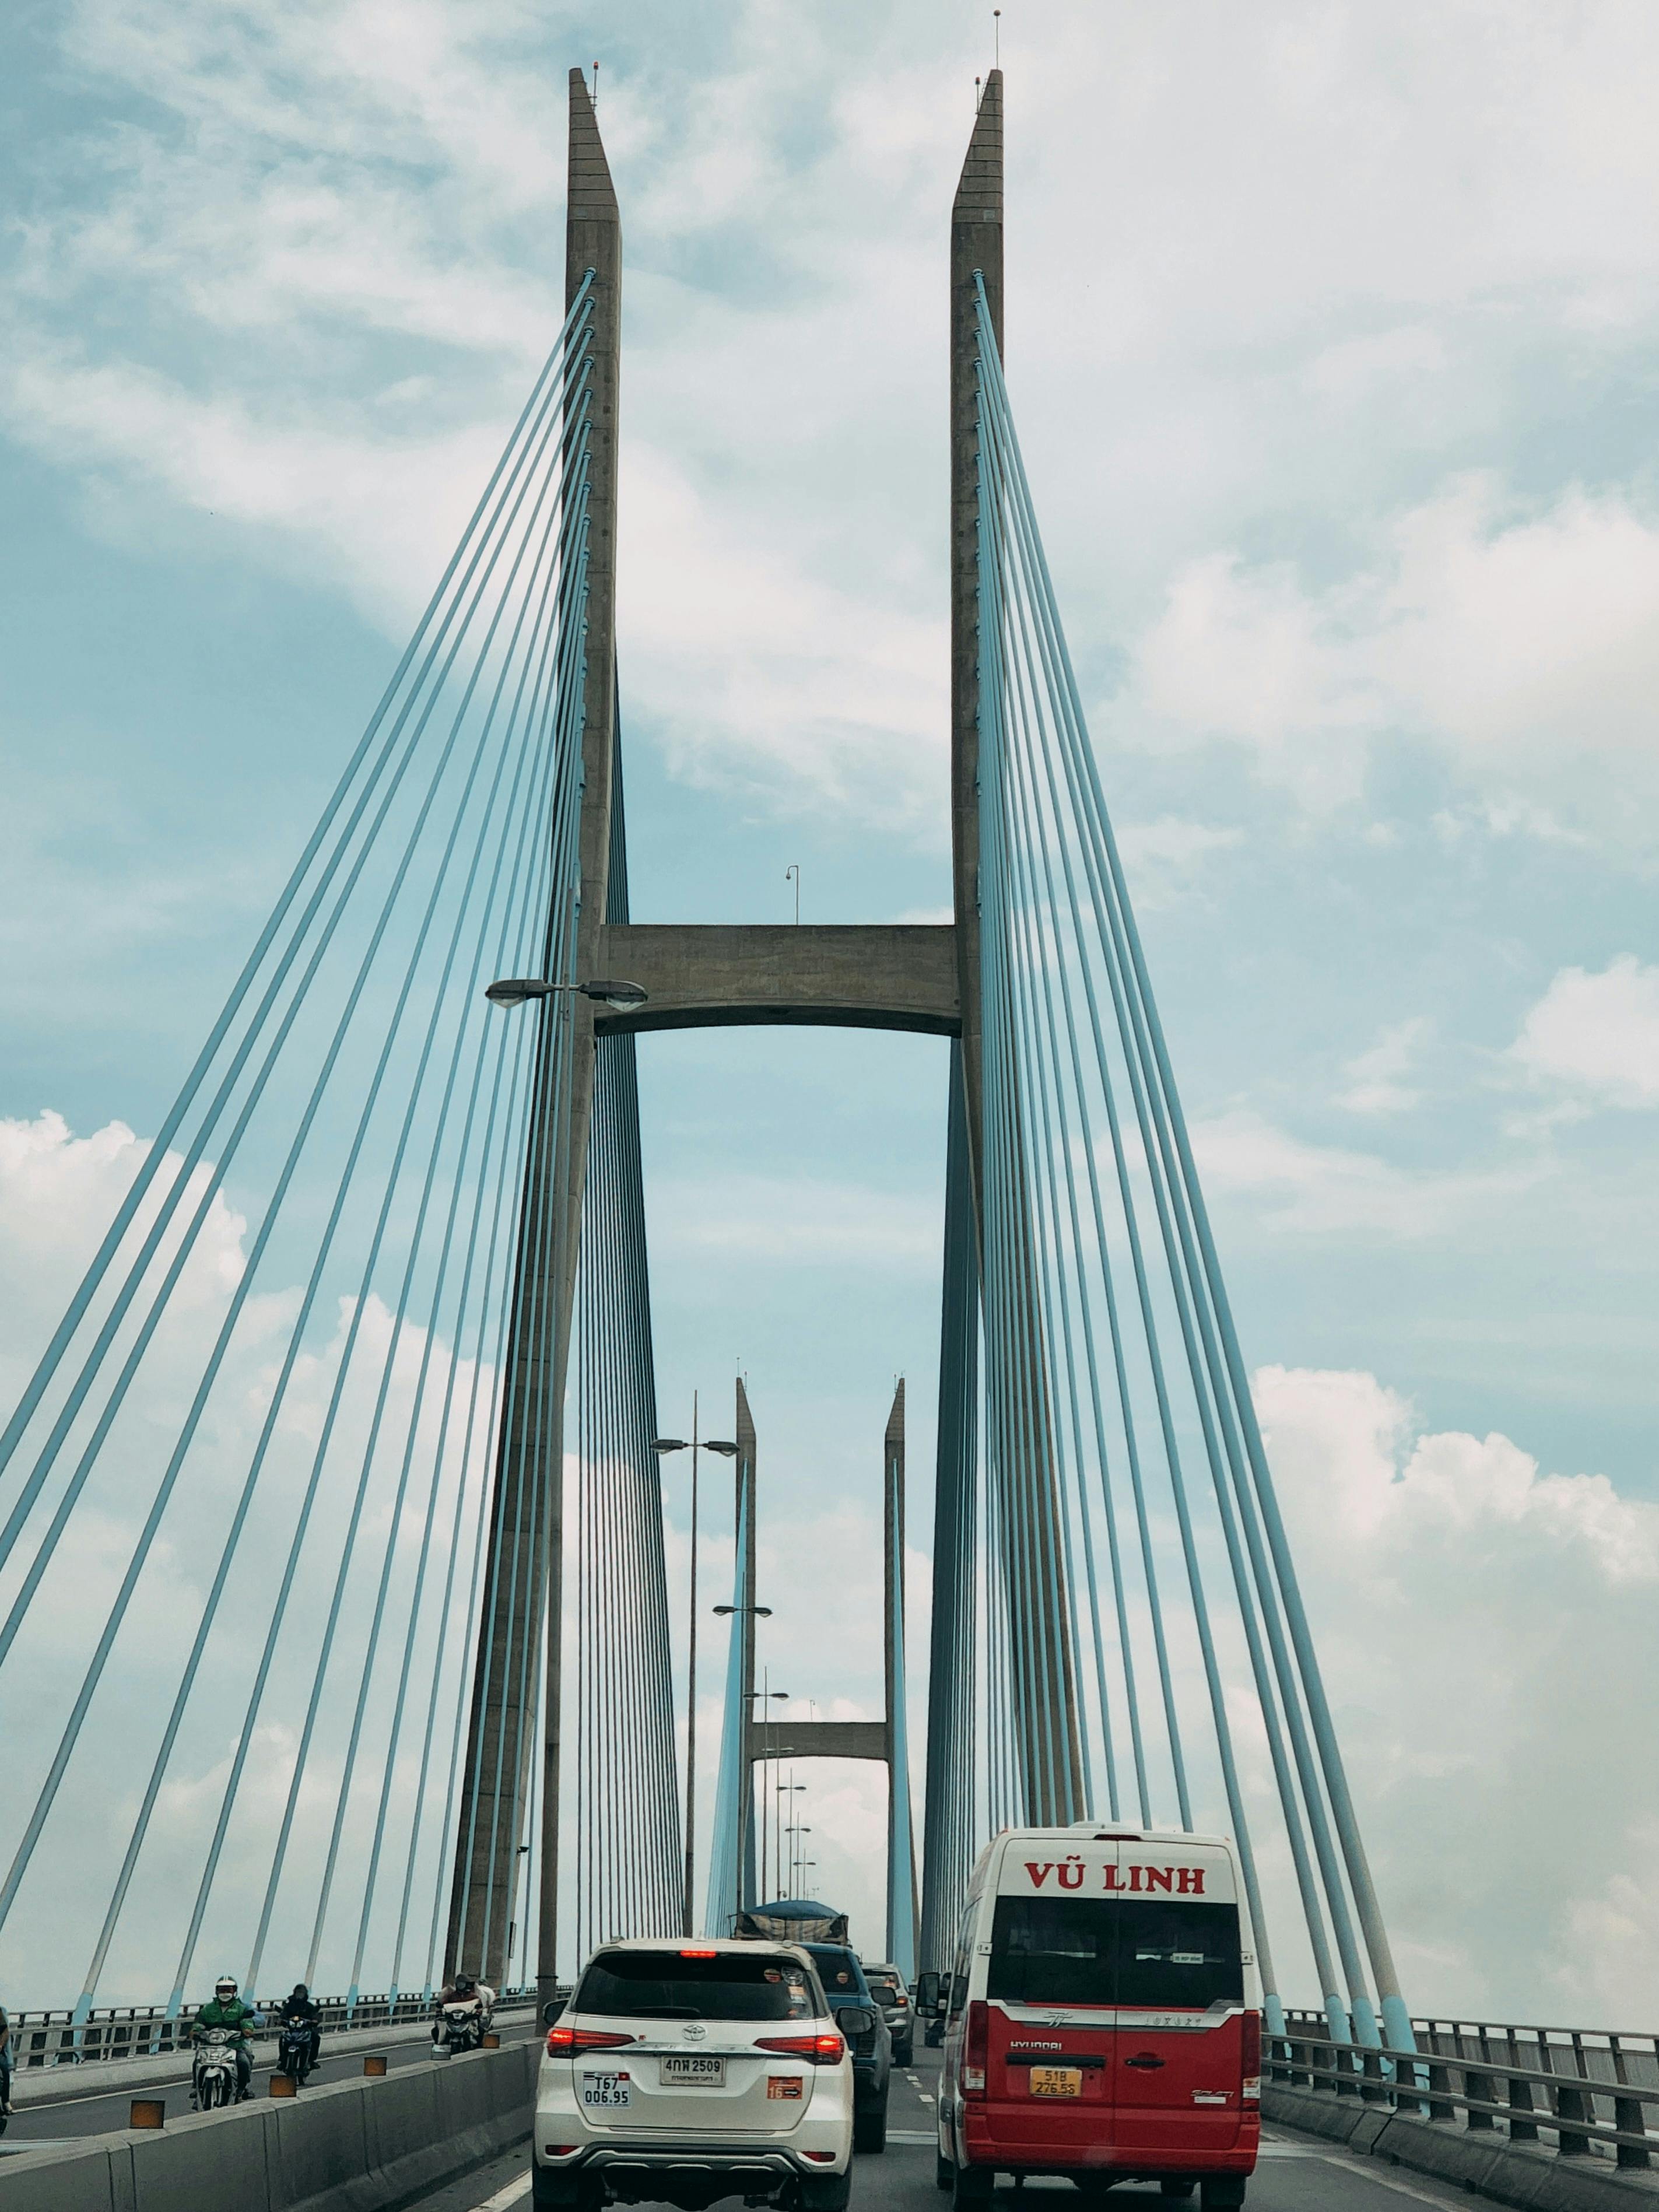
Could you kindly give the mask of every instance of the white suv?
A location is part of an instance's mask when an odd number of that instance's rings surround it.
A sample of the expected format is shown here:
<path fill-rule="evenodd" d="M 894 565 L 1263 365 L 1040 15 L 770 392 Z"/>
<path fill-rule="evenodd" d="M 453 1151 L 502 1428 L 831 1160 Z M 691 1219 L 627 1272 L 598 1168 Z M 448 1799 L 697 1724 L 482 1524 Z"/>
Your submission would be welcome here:
<path fill-rule="evenodd" d="M 566 2009 L 550 2028 L 539 2072 L 533 2154 L 533 2203 L 593 2212 L 606 2202 L 668 2203 L 695 2212 L 731 2196 L 797 2212 L 843 2212 L 849 2198 L 854 2081 L 846 2036 L 848 2014 L 832 2014 L 806 1952 L 776 1942 L 652 1939 L 607 1944 L 589 1960 Z"/>

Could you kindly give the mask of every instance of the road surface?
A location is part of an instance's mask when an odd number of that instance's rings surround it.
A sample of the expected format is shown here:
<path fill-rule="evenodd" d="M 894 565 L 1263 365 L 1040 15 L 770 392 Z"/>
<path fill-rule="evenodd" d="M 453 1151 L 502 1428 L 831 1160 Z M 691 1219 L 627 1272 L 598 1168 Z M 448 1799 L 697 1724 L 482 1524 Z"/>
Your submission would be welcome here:
<path fill-rule="evenodd" d="M 1255 2176 L 1249 2184 L 1246 2212 L 1413 2212 L 1413 2207 L 1468 2206 L 1468 2193 L 1351 2154 L 1336 2146 L 1270 2127 Z M 937 2090 L 939 2053 L 919 2050 L 915 2067 L 893 2071 L 887 2150 L 855 2158 L 852 2212 L 948 2212 L 949 2200 L 935 2188 L 934 2097 Z M 528 2153 L 523 2148 L 419 2201 L 421 2212 L 529 2212 Z M 1012 2212 L 1023 2199 L 1029 2212 L 1039 2212 L 1032 2199 L 1054 2197 L 1053 2212 L 1066 2212 L 1080 2202 L 1069 2183 L 1033 2182 L 1019 2197 L 1006 2184 L 996 2192 L 995 2212 Z M 1126 2184 L 1107 2200 L 1123 2212 L 1151 2212 L 1168 2203 L 1153 2187 Z M 740 2212 L 740 2199 L 731 2198 L 714 2212 Z"/>

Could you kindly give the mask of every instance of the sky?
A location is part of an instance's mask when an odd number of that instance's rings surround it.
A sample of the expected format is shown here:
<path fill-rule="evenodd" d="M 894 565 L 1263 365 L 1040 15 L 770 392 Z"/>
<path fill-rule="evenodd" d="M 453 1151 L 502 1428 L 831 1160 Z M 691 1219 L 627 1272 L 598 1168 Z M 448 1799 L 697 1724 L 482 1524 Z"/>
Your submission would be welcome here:
<path fill-rule="evenodd" d="M 1007 371 L 1035 495 L 1410 2001 L 1419 2008 L 1640 2027 L 1659 1958 L 1644 1872 L 1659 1837 L 1659 1783 L 1629 1734 L 1658 1653 L 1659 1493 L 1652 1443 L 1659 963 L 1655 929 L 1659 504 L 1652 446 L 1658 21 L 1640 4 L 1011 0 L 1000 16 L 1008 147 Z M 58 1255 L 96 1241 L 128 1131 L 152 1132 L 406 636 L 561 317 L 565 70 L 594 63 L 626 245 L 619 642 L 635 920 L 782 921 L 849 921 L 942 918 L 948 908 L 945 265 L 949 203 L 993 34 L 989 9 L 951 0 L 608 7 L 429 0 L 64 0 L 13 11 L 0 151 L 10 223 L 0 398 L 1 738 L 0 1279 L 13 1346 L 44 1336 Z M 684 1434 L 694 1389 L 718 1434 L 741 1366 L 760 1430 L 763 1583 L 790 1593 L 760 1652 L 804 1713 L 877 1711 L 880 1437 L 896 1376 L 908 1378 L 914 1577 L 925 1582 L 942 1194 L 945 1047 L 928 1039 L 743 1030 L 648 1038 L 640 1054 L 662 1425 Z M 877 1948 L 880 1792 L 867 1773 L 818 1769 L 805 1795 L 823 1889 Z M 686 1499 L 669 1474 L 678 1605 Z"/>

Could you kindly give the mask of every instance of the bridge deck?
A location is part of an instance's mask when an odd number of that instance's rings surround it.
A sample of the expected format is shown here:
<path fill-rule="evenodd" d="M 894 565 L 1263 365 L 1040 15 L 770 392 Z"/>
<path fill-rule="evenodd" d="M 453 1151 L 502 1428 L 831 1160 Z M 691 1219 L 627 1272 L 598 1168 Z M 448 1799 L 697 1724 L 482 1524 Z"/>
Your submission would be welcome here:
<path fill-rule="evenodd" d="M 1329 2145 L 1275 2128 L 1248 2193 L 1249 2212 L 1407 2212 L 1411 2204 L 1468 2206 L 1468 2196 L 1416 2175 L 1402 2178 Z M 861 2156 L 856 2161 L 853 2212 L 940 2212 L 950 2202 L 934 2189 L 933 2147 L 938 2053 L 920 2049 L 915 2068 L 893 2071 L 888 2149 L 881 2156 Z M 512 2212 L 530 2201 L 523 2155 L 514 2154 L 421 2201 L 419 2212 Z M 1054 2212 L 1074 2212 L 1083 2201 L 1068 2184 L 1038 2181 L 1018 2197 L 1007 2186 L 997 2191 L 996 2212 L 1014 2212 L 1022 2200 L 1041 2196 Z M 1169 2201 L 1145 2186 L 1127 2186 L 1107 2200 L 1119 2212 L 1148 2212 Z"/>

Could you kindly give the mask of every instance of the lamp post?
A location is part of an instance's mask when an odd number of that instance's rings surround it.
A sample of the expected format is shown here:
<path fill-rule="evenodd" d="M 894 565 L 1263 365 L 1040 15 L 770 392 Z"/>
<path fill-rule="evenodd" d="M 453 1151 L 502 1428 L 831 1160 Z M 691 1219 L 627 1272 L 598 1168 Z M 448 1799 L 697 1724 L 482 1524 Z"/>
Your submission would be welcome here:
<path fill-rule="evenodd" d="M 747 1730 L 751 1714 L 747 1704 L 742 1716 L 744 1741 L 739 1744 L 740 1773 L 738 1810 L 736 1893 L 739 1911 L 743 1909 L 744 1855 L 750 1814 L 750 1779 L 747 1768 Z M 746 1616 L 752 1620 L 771 1617 L 772 1609 L 757 1604 L 716 1605 L 712 1610 L 717 1617 Z M 737 1444 L 720 1446 L 710 1442 L 707 1449 L 721 1449 L 733 1456 L 738 1449 Z M 750 1691 L 750 1698 L 759 1693 Z"/>
<path fill-rule="evenodd" d="M 781 1889 L 784 1878 L 782 1835 L 785 1832 L 782 1826 L 783 1812 L 795 1808 L 779 1808 L 780 1827 L 778 1860 L 778 1879 Z M 804 1794 L 806 1785 L 794 1784 L 792 1769 L 790 1780 L 787 1783 L 780 1783 L 775 1785 L 775 1795 Z"/>
<path fill-rule="evenodd" d="M 789 1846 L 789 1877 L 792 1888 L 794 1885 L 798 1868 L 800 1863 L 798 1854 L 802 1847 L 797 1842 Z M 790 1836 L 797 1838 L 812 1832 L 810 1825 L 800 1824 L 790 1827 L 787 1832 Z"/>
<path fill-rule="evenodd" d="M 766 1744 L 765 1715 L 762 1715 L 762 1828 L 759 1860 L 761 1881 L 763 1888 L 769 1871 L 769 1828 L 770 1763 Z M 750 1692 L 750 1698 L 763 1700 L 787 1700 L 791 1693 L 769 1691 L 769 1668 L 763 1671 L 763 1687 L 759 1692 Z M 751 1777 L 745 1776 L 745 1791 L 750 1786 Z"/>

